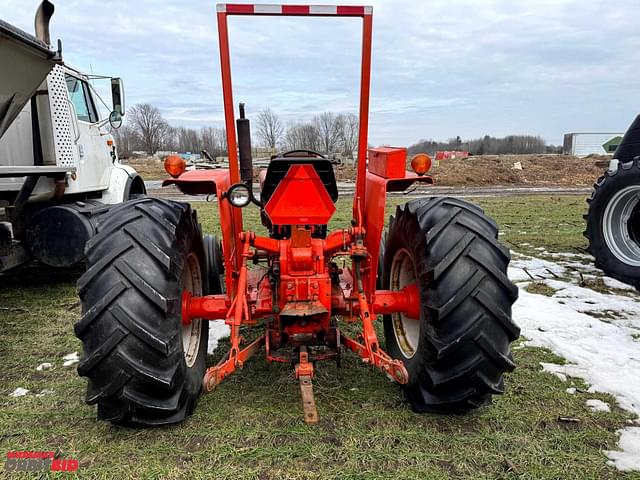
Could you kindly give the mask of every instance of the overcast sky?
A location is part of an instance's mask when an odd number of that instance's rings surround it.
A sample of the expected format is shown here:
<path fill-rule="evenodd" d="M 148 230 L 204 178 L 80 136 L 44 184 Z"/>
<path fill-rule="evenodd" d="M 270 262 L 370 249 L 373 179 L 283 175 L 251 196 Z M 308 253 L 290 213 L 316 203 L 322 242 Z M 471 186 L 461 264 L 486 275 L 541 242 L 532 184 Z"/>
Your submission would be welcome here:
<path fill-rule="evenodd" d="M 564 133 L 575 131 L 624 131 L 640 108 L 640 7 L 637 0 L 460 0 L 373 1 L 374 25 L 370 144 L 408 145 L 425 138 L 441 139 L 524 133 L 542 135 L 549 143 L 560 144 Z M 51 23 L 52 38 L 63 40 L 65 61 L 81 69 L 124 78 L 128 107 L 143 101 L 157 105 L 173 126 L 222 125 L 222 103 L 214 0 L 108 0 L 54 0 L 57 9 Z M 244 101 L 250 114 L 269 106 L 287 122 L 325 111 L 357 111 L 361 20 L 357 19 L 231 17 L 230 30 L 235 102 Z M 33 33 L 33 15 L 40 0 L 0 0 L 0 18 Z"/>

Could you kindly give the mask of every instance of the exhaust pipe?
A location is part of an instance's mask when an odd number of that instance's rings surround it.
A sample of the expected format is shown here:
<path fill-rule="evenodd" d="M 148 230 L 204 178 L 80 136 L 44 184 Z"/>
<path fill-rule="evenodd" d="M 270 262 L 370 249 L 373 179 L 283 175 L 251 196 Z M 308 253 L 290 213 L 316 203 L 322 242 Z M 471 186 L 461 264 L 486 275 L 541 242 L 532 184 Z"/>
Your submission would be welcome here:
<path fill-rule="evenodd" d="M 54 5 L 48 0 L 43 0 L 37 10 L 35 17 L 35 35 L 37 39 L 43 42 L 50 47 L 51 45 L 49 23 L 55 9 Z"/>
<path fill-rule="evenodd" d="M 241 181 L 245 183 L 251 187 L 253 182 L 253 170 L 251 148 L 251 144 L 250 123 L 249 119 L 245 118 L 245 112 L 244 103 L 240 103 L 239 106 L 240 112 L 240 116 L 236 121 L 239 153 L 240 175 Z"/>

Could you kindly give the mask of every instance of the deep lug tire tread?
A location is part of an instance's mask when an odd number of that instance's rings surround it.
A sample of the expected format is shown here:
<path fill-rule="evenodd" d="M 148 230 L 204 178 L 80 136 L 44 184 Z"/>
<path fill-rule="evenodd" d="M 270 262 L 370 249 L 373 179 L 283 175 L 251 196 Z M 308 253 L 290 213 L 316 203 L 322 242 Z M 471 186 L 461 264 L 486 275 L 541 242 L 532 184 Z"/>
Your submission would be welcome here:
<path fill-rule="evenodd" d="M 410 382 L 405 387 L 405 393 L 413 409 L 418 412 L 462 413 L 489 403 L 492 395 L 504 393 L 503 374 L 516 368 L 510 352 L 510 344 L 519 337 L 520 330 L 511 317 L 511 308 L 518 295 L 517 287 L 507 278 L 507 267 L 510 260 L 510 252 L 498 242 L 498 231 L 496 223 L 484 214 L 480 208 L 463 200 L 441 197 L 419 199 L 398 207 L 395 214 L 391 219 L 385 245 L 383 288 L 389 288 L 391 263 L 395 252 L 400 248 L 406 248 L 414 258 L 423 311 L 419 344 L 415 356 L 408 360 L 402 356 L 394 334 L 391 316 L 386 315 L 384 321 L 386 346 L 392 357 L 404 360 L 410 375 Z"/>
<path fill-rule="evenodd" d="M 98 405 L 98 418 L 122 425 L 133 426 L 163 425 L 182 421 L 194 410 L 200 391 L 206 363 L 208 323 L 203 321 L 198 356 L 193 366 L 188 368 L 184 358 L 180 317 L 180 305 L 182 274 L 188 252 L 195 251 L 200 259 L 203 287 L 206 292 L 205 256 L 196 215 L 187 204 L 143 197 L 114 207 L 98 225 L 98 233 L 88 244 L 86 250 L 87 270 L 77 283 L 84 316 L 75 324 L 75 333 L 83 344 L 84 353 L 77 372 L 88 379 L 86 403 Z"/>

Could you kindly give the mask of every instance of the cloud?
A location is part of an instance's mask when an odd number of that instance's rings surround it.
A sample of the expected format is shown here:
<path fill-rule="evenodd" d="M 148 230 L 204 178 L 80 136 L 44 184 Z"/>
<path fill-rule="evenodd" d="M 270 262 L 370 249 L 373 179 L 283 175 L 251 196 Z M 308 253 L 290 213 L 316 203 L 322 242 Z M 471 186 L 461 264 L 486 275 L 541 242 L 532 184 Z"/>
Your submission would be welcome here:
<path fill-rule="evenodd" d="M 520 133 L 540 134 L 552 143 L 560 143 L 564 132 L 584 130 L 623 131 L 636 113 L 640 87 L 635 74 L 640 61 L 639 11 L 634 0 L 620 0 L 614 5 L 603 0 L 462 0 L 453 2 L 443 0 L 390 2 L 374 1 L 374 38 L 370 142 L 403 145 L 424 138 L 466 137 Z M 186 126 L 221 125 L 223 118 L 214 2 L 200 0 L 138 1 L 113 0 L 109 2 L 68 0 L 58 1 L 52 23 L 52 36 L 63 39 L 65 59 L 83 70 L 124 77 L 129 106 L 142 101 L 156 104 L 171 123 Z M 245 101 L 249 113 L 269 106 L 287 121 L 325 111 L 357 111 L 359 73 L 360 33 L 357 19 L 262 18 L 230 18 L 235 102 Z M 38 0 L 3 0 L 2 18 L 30 32 Z"/>

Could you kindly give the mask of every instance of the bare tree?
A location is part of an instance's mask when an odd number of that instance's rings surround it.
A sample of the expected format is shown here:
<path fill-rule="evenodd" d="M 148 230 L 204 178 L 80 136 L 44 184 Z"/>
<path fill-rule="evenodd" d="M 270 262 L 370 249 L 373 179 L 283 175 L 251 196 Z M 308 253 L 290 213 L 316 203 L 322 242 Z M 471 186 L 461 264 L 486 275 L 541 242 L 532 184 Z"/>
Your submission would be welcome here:
<path fill-rule="evenodd" d="M 189 128 L 181 127 L 176 128 L 177 138 L 177 150 L 181 152 L 199 152 L 201 149 L 201 138 L 197 130 Z"/>
<path fill-rule="evenodd" d="M 133 128 L 126 124 L 118 129 L 111 129 L 110 133 L 113 135 L 118 152 L 119 158 L 126 158 L 130 156 L 132 151 L 136 149 L 136 145 L 139 141 Z"/>
<path fill-rule="evenodd" d="M 262 141 L 265 147 L 272 149 L 275 149 L 277 145 L 283 136 L 284 130 L 282 123 L 279 118 L 271 109 L 267 107 L 258 114 L 257 121 L 257 135 Z"/>
<path fill-rule="evenodd" d="M 289 125 L 284 140 L 284 142 L 289 150 L 307 149 L 312 150 L 320 150 L 321 146 L 320 137 L 315 125 L 310 123 L 297 123 Z"/>
<path fill-rule="evenodd" d="M 146 152 L 153 156 L 163 145 L 166 136 L 170 127 L 161 114 L 158 108 L 147 103 L 145 104 L 138 104 L 131 108 L 128 113 L 128 118 L 131 126 L 139 137 Z"/>
<path fill-rule="evenodd" d="M 343 154 L 353 160 L 354 158 L 354 153 L 357 149 L 358 145 L 359 121 L 358 116 L 353 113 L 339 115 L 337 119 L 339 134 L 339 140 L 341 144 Z"/>
<path fill-rule="evenodd" d="M 313 122 L 319 136 L 321 152 L 328 154 L 335 151 L 339 138 L 339 126 L 336 115 L 331 112 L 325 112 L 314 117 Z"/>
<path fill-rule="evenodd" d="M 201 148 L 205 149 L 207 152 L 215 158 L 226 154 L 226 131 L 222 128 L 204 127 L 201 129 L 200 136 Z"/>
<path fill-rule="evenodd" d="M 225 128 L 217 128 L 216 131 L 217 138 L 218 140 L 219 150 L 217 154 L 221 156 L 228 155 L 228 146 L 226 130 Z"/>

